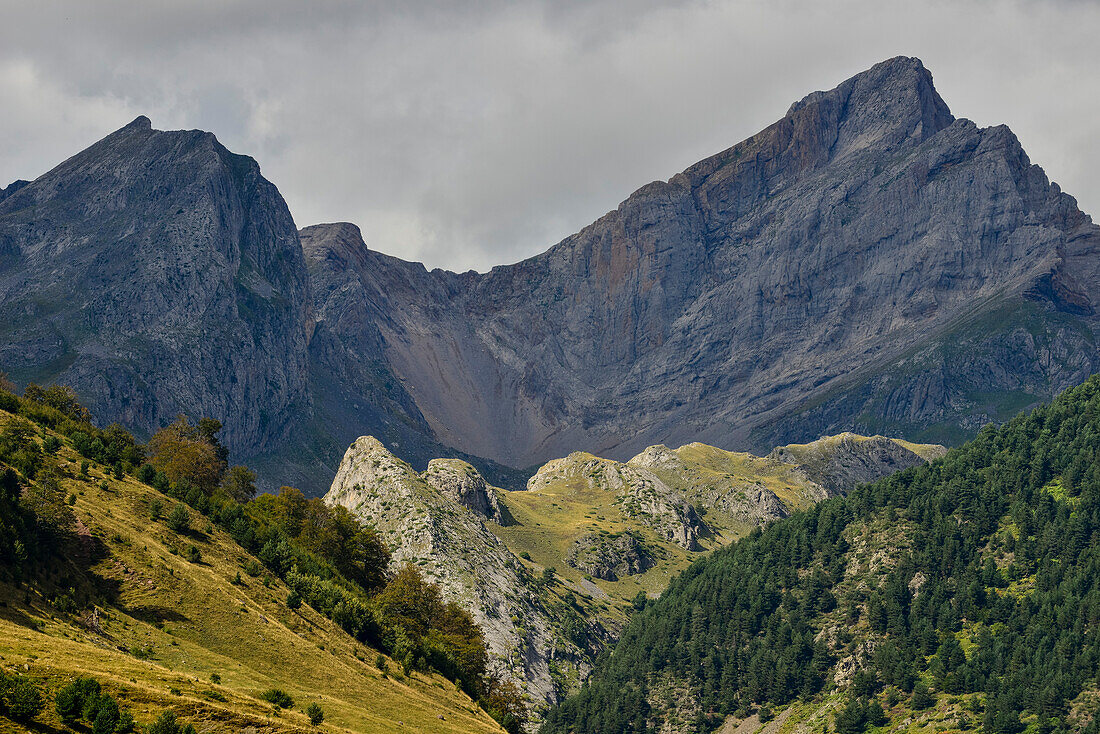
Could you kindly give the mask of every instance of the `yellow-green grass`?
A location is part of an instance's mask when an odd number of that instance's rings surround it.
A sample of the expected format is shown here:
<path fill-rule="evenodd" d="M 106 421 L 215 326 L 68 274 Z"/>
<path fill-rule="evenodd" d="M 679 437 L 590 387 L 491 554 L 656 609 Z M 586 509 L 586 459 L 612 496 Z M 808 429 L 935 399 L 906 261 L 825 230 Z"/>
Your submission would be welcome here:
<path fill-rule="evenodd" d="M 865 436 L 849 432 L 845 432 L 831 436 L 825 436 L 811 442 L 802 444 L 791 444 L 781 447 L 785 451 L 794 456 L 804 459 L 812 458 L 816 455 L 826 455 L 833 452 L 845 440 L 861 443 L 875 439 L 881 439 L 883 436 Z M 947 450 L 944 446 L 937 444 L 925 444 L 912 442 L 901 439 L 889 438 L 889 440 L 911 451 L 927 461 L 931 461 L 943 456 Z"/>
<path fill-rule="evenodd" d="M 699 443 L 691 443 L 674 450 L 687 467 L 686 473 L 655 470 L 656 474 L 669 485 L 683 490 L 690 501 L 697 499 L 705 489 L 741 488 L 750 485 L 759 485 L 772 492 L 791 510 L 803 509 L 812 503 L 807 492 L 810 484 L 803 473 L 793 465 L 743 452 L 734 452 Z M 708 523 L 716 532 L 722 545 L 747 533 L 753 526 L 712 511 L 707 514 Z"/>
<path fill-rule="evenodd" d="M 930 444 L 916 443 L 900 439 L 891 439 L 896 443 L 909 450 L 915 453 L 922 458 L 930 462 L 943 457 L 947 452 L 947 448 L 939 444 Z"/>
<path fill-rule="evenodd" d="M 617 503 L 617 491 L 605 486 L 596 474 L 586 475 L 583 467 L 591 462 L 616 463 L 579 451 L 544 468 L 549 479 L 539 484 L 538 491 L 501 492 L 502 500 L 517 523 L 503 527 L 489 525 L 514 554 L 529 556 L 533 571 L 554 566 L 558 576 L 599 604 L 600 594 L 592 594 L 592 583 L 610 598 L 604 605 L 614 618 L 624 616 L 632 599 L 641 591 L 652 597 L 660 594 L 674 577 L 700 556 L 700 551 L 689 551 L 666 540 L 636 520 L 624 516 Z M 805 491 L 809 484 L 805 477 L 792 465 L 743 453 L 731 452 L 696 442 L 675 450 L 684 465 L 674 469 L 653 471 L 663 482 L 682 493 L 698 509 L 704 508 L 699 499 L 709 488 L 725 493 L 749 485 L 761 485 L 772 491 L 791 508 L 805 507 L 810 501 Z M 581 536 L 592 533 L 621 533 L 627 531 L 640 533 L 646 545 L 653 550 L 656 564 L 645 573 L 621 577 L 617 580 L 586 579 L 582 572 L 567 565 L 569 547 Z M 703 517 L 713 534 L 699 539 L 704 551 L 712 550 L 747 534 L 755 526 L 712 509 Z"/>
<path fill-rule="evenodd" d="M 584 574 L 567 563 L 568 550 L 574 541 L 588 533 L 619 533 L 631 530 L 641 533 L 647 546 L 656 551 L 656 565 L 644 574 L 623 577 L 616 581 L 590 579 L 615 602 L 608 607 L 614 616 L 621 616 L 622 606 L 641 591 L 651 595 L 658 595 L 674 576 L 698 556 L 660 538 L 651 530 L 625 518 L 615 502 L 615 492 L 605 489 L 588 487 L 585 482 L 572 479 L 536 492 L 504 492 L 503 500 L 517 523 L 504 527 L 489 525 L 515 555 L 528 554 L 532 563 L 542 568 L 554 567 L 560 577 L 587 594 Z"/>
<path fill-rule="evenodd" d="M 58 590 L 0 585 L 0 667 L 24 672 L 44 682 L 50 695 L 75 675 L 93 675 L 144 723 L 168 707 L 202 731 L 239 731 L 247 726 L 263 731 L 397 732 L 500 732 L 495 722 L 451 682 L 434 675 L 401 676 L 400 666 L 387 659 L 388 677 L 374 666 L 378 653 L 358 642 L 305 604 L 294 612 L 286 606 L 287 586 L 263 573 L 252 578 L 242 569 L 256 561 L 227 535 L 192 509 L 192 532 L 180 536 L 148 517 L 150 504 L 159 498 L 166 514 L 175 503 L 130 477 L 115 480 L 96 467 L 87 481 L 78 478 L 79 457 L 66 447 L 50 462 L 60 470 L 62 487 L 77 498 L 73 507 L 88 546 L 105 548 L 91 569 L 104 586 L 117 585 L 115 601 L 99 610 L 99 632 L 74 617 L 52 614 L 44 598 Z M 294 710 L 277 710 L 257 696 L 267 688 L 281 688 L 294 696 Z M 325 722 L 313 728 L 301 711 L 314 700 L 323 707 Z M 41 719 L 46 730 L 66 730 L 49 707 Z M 198 564 L 185 560 L 187 548 L 193 544 L 202 554 Z M 22 729 L 0 717 L 0 733 Z M 213 674 L 220 676 L 220 685 L 210 682 Z M 0 423 L 11 418 L 0 412 Z"/>

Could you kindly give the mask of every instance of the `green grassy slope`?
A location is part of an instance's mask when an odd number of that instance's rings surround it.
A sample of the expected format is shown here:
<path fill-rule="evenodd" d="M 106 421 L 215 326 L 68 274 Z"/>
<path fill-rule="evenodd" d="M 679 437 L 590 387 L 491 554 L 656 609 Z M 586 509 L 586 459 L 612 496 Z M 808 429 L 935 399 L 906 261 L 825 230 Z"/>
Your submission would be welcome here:
<path fill-rule="evenodd" d="M 514 519 L 514 524 L 488 526 L 515 554 L 527 560 L 534 571 L 552 566 L 570 589 L 604 603 L 600 606 L 622 622 L 639 592 L 655 598 L 676 575 L 688 567 L 702 553 L 725 546 L 772 518 L 761 513 L 744 495 L 762 490 L 775 494 L 786 513 L 806 508 L 825 496 L 804 470 L 795 464 L 741 452 L 733 452 L 700 443 L 692 443 L 673 450 L 654 446 L 624 464 L 581 452 L 545 465 L 532 481 L 536 491 L 500 492 L 501 499 Z M 629 469 L 641 469 L 652 473 L 699 512 L 707 529 L 699 538 L 700 550 L 693 551 L 676 544 L 623 511 L 622 488 L 608 483 L 603 467 L 615 469 L 629 481 Z M 570 545 L 589 533 L 608 537 L 630 532 L 638 535 L 653 556 L 654 566 L 643 573 L 620 576 L 617 580 L 593 579 L 569 564 Z M 826 456 L 840 445 L 840 436 L 825 438 L 804 447 L 784 447 Z M 944 449 L 939 446 L 897 442 L 926 460 L 942 454 Z M 853 434 L 844 434 L 852 440 L 870 440 Z"/>
<path fill-rule="evenodd" d="M 399 665 L 387 659 L 388 676 L 374 666 L 379 653 L 363 645 L 305 604 L 293 611 L 286 604 L 288 589 L 221 530 L 191 510 L 193 530 L 181 535 L 150 519 L 150 505 L 160 501 L 167 511 L 176 503 L 129 476 L 118 480 L 94 466 L 85 480 L 79 476 L 80 457 L 65 445 L 54 456 L 46 455 L 47 468 L 55 469 L 78 521 L 76 551 L 66 562 L 31 582 L 14 583 L 9 573 L 0 584 L 0 668 L 26 674 L 43 686 L 51 703 L 39 720 L 39 731 L 67 731 L 52 709 L 52 693 L 77 674 L 93 674 L 142 724 L 169 707 L 201 731 L 240 731 L 252 726 L 256 731 L 441 732 L 498 732 L 498 725 L 451 682 L 437 675 L 415 672 L 405 677 Z M 278 710 L 257 695 L 272 687 L 286 690 L 296 700 L 292 710 Z M 323 707 L 325 722 L 313 728 L 301 710 L 315 700 Z M 0 732 L 24 731 L 23 726 L 0 716 Z M 0 411 L 0 428 L 13 417 Z M 191 547 L 198 551 L 199 560 L 188 560 Z"/>

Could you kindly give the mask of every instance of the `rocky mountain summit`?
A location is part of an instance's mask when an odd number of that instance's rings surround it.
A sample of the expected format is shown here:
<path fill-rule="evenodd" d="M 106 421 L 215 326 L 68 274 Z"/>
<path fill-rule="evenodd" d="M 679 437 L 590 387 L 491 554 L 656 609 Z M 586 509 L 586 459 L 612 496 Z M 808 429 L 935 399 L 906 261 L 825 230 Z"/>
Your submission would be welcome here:
<path fill-rule="evenodd" d="M 502 524 L 506 523 L 507 512 L 502 507 L 498 489 L 489 485 L 475 467 L 461 460 L 455 459 L 434 459 L 429 462 L 426 471 L 421 475 L 425 480 L 443 495 L 464 506 L 483 518 Z"/>
<path fill-rule="evenodd" d="M 946 453 L 946 447 L 935 445 L 919 445 L 880 436 L 866 437 L 846 432 L 837 436 L 824 437 L 807 444 L 796 444 L 776 448 L 768 455 L 769 459 L 797 465 L 820 486 L 832 495 L 842 494 L 860 484 L 871 482 L 885 475 L 941 457 Z"/>
<path fill-rule="evenodd" d="M 750 138 L 669 178 L 643 186 L 613 211 L 538 256 L 480 274 L 436 271 L 370 250 L 352 224 L 322 224 L 296 232 L 284 202 L 251 159 L 228 152 L 209 132 L 156 130 L 142 117 L 30 183 L 17 182 L 0 193 L 0 366 L 18 382 L 66 382 L 74 386 L 100 419 L 149 432 L 181 412 L 220 418 L 234 458 L 255 464 L 267 486 L 290 483 L 321 493 L 351 440 L 375 434 L 421 470 L 435 456 L 465 459 L 498 485 L 521 488 L 531 467 L 581 449 L 622 461 L 655 444 L 695 442 L 756 451 L 847 430 L 953 443 L 1100 370 L 1096 336 L 1100 290 L 1100 229 L 1031 162 L 1007 126 L 983 128 L 951 114 L 919 59 L 897 57 L 793 104 L 784 117 Z"/>
<path fill-rule="evenodd" d="M 394 455 L 376 437 L 362 436 L 349 446 L 325 501 L 344 506 L 380 532 L 392 550 L 394 564 L 413 563 L 447 595 L 470 612 L 483 630 L 495 662 L 526 683 L 526 694 L 536 706 L 555 702 L 587 676 L 597 656 L 618 633 L 638 593 L 659 595 L 670 578 L 705 551 L 724 545 L 750 529 L 864 482 L 941 455 L 942 448 L 850 435 L 822 438 L 810 446 L 785 446 L 766 458 L 730 452 L 696 443 L 673 450 L 655 445 L 625 463 L 578 452 L 546 463 L 530 478 L 526 490 L 508 491 L 490 486 L 474 466 L 457 459 L 434 459 L 422 473 Z M 898 450 L 881 448 L 884 441 Z M 860 467 L 840 472 L 836 467 Z"/>
<path fill-rule="evenodd" d="M 253 455 L 287 443 L 290 429 L 309 406 L 305 323 L 311 299 L 304 259 L 294 221 L 276 188 L 261 176 L 255 160 L 228 152 L 211 134 L 199 131 L 156 132 L 147 118 L 141 117 L 30 183 L 17 182 L 0 194 L 0 366 L 19 381 L 59 382 L 73 386 L 100 422 L 118 421 L 146 433 L 168 423 L 180 412 L 223 419 L 222 441 L 237 455 Z"/>
<path fill-rule="evenodd" d="M 919 60 L 897 57 L 793 105 L 784 118 L 756 135 L 664 181 L 646 185 L 597 222 L 536 257 L 483 274 L 434 271 L 369 250 L 351 225 L 320 225 L 301 233 L 314 281 L 315 312 L 340 325 L 339 339 L 350 353 L 378 352 L 440 442 L 513 466 L 524 466 L 581 449 L 623 460 L 651 444 L 693 441 L 760 450 L 845 429 L 954 440 L 986 422 L 1000 419 L 1100 369 L 1093 333 L 1100 286 L 1100 230 L 1029 159 L 1006 127 L 985 128 L 952 116 Z"/>
<path fill-rule="evenodd" d="M 698 550 L 698 535 L 704 527 L 693 506 L 680 494 L 676 492 L 648 470 L 578 452 L 565 458 L 548 462 L 528 481 L 527 492 L 538 493 L 553 484 L 582 485 L 581 492 L 601 490 L 612 493 L 624 516 L 652 529 L 665 539 L 687 550 Z"/>

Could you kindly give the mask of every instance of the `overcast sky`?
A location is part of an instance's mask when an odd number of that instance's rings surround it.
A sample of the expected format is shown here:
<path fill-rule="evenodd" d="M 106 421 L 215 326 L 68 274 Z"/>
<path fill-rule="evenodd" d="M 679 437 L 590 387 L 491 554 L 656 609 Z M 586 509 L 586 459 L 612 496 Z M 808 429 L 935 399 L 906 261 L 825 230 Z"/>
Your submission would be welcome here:
<path fill-rule="evenodd" d="M 1100 211 L 1100 2 L 1030 2 L 849 0 L 837 2 L 485 2 L 445 3 L 270 0 L 197 0 L 192 2 L 0 0 L 0 186 L 18 178 L 33 179 L 65 158 L 143 113 L 160 129 L 199 128 L 213 131 L 230 150 L 253 156 L 283 193 L 299 226 L 328 221 L 355 221 L 373 249 L 451 269 L 483 269 L 533 255 L 594 220 L 649 180 L 666 179 L 697 160 L 736 143 L 781 117 L 791 103 L 813 90 L 826 89 L 885 58 L 901 54 L 921 57 L 954 114 L 984 126 L 1005 123 L 1017 133 L 1032 158 L 1089 212 Z"/>

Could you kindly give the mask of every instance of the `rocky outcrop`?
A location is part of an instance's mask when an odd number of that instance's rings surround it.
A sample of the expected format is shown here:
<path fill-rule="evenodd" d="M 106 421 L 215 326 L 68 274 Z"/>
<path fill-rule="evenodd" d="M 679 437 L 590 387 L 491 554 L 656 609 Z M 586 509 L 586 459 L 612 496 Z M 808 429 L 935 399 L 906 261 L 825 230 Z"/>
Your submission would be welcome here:
<path fill-rule="evenodd" d="M 688 550 L 698 550 L 698 537 L 707 530 L 695 508 L 678 492 L 670 488 L 655 475 L 647 470 L 578 452 L 565 458 L 548 462 L 528 481 L 527 491 L 538 492 L 547 484 L 564 481 L 581 483 L 591 489 L 613 492 L 623 515 L 651 528 L 664 538 Z"/>
<path fill-rule="evenodd" d="M 613 581 L 625 576 L 643 573 L 655 564 L 652 554 L 637 533 L 626 532 L 611 534 L 585 534 L 572 543 L 569 549 L 567 559 L 571 566 L 596 578 Z"/>
<path fill-rule="evenodd" d="M 346 451 L 325 502 L 344 506 L 379 531 L 392 552 L 392 564 L 414 563 L 428 579 L 439 585 L 444 597 L 469 611 L 483 631 L 494 664 L 524 684 L 529 699 L 540 704 L 557 701 L 560 693 L 551 674 L 551 665 L 569 664 L 587 673 L 595 652 L 581 649 L 562 635 L 559 628 L 564 621 L 550 614 L 532 578 L 521 562 L 484 524 L 482 514 L 476 514 L 461 501 L 470 494 L 452 493 L 464 484 L 451 481 L 457 473 L 465 473 L 466 468 L 451 462 L 433 462 L 434 468 L 421 474 L 388 451 L 377 439 L 367 436 L 357 439 Z M 592 628 L 592 638 L 607 640 L 606 630 Z M 484 479 L 470 478 L 464 486 L 484 486 Z"/>
<path fill-rule="evenodd" d="M 173 420 L 178 413 L 220 418 L 225 424 L 220 437 L 236 456 L 253 455 L 284 446 L 289 432 L 309 410 L 305 325 L 310 302 L 309 281 L 296 227 L 277 189 L 262 177 L 255 160 L 228 152 L 209 132 L 153 130 L 149 119 L 141 117 L 30 183 L 18 182 L 3 191 L 0 204 L 0 364 L 18 382 L 69 383 L 102 423 L 116 421 L 145 434 Z"/>
<path fill-rule="evenodd" d="M 503 525 L 505 520 L 497 490 L 489 485 L 475 467 L 459 459 L 434 459 L 429 462 L 426 470 L 422 475 L 427 482 L 443 495 L 466 507 L 482 517 Z"/>
<path fill-rule="evenodd" d="M 769 454 L 769 458 L 798 466 L 813 481 L 833 495 L 845 494 L 856 486 L 873 481 L 903 469 L 922 464 L 945 453 L 943 447 L 926 445 L 907 447 L 900 442 L 880 436 L 868 437 L 846 433 L 836 436 L 824 437 L 808 444 L 792 445 L 776 448 Z"/>
<path fill-rule="evenodd" d="M 29 184 L 31 182 L 24 180 L 16 180 L 6 187 L 4 188 L 0 188 L 0 200 L 2 200 L 15 193 L 15 192 Z"/>
<path fill-rule="evenodd" d="M 741 453 L 727 452 L 698 442 L 673 450 L 663 445 L 651 446 L 628 461 L 628 465 L 647 468 L 669 486 L 676 488 L 697 507 L 704 508 L 708 513 L 717 512 L 725 519 L 743 525 L 753 526 L 788 516 L 792 510 L 804 507 L 828 496 L 826 491 L 793 465 Z M 776 491 L 783 491 L 786 502 L 777 495 Z"/>
<path fill-rule="evenodd" d="M 580 452 L 546 463 L 529 481 L 526 491 L 497 491 L 471 465 L 455 459 L 435 459 L 421 473 L 394 455 L 376 437 L 361 436 L 348 448 L 325 501 L 344 506 L 378 531 L 392 551 L 394 564 L 413 563 L 442 589 L 443 595 L 469 611 L 483 630 L 495 665 L 526 683 L 529 699 L 538 705 L 552 702 L 581 683 L 604 646 L 613 639 L 638 588 L 659 592 L 671 574 L 689 565 L 700 551 L 722 546 L 752 529 L 831 494 L 809 476 L 823 466 L 836 483 L 868 475 L 836 470 L 853 464 L 847 458 L 825 461 L 824 457 L 850 456 L 849 445 L 870 446 L 877 440 L 851 435 L 783 449 L 808 467 L 694 443 L 675 449 L 653 445 L 626 464 Z M 617 581 L 638 575 L 639 586 L 625 589 L 596 583 Z M 889 473 L 888 462 L 867 462 L 864 471 Z M 912 445 L 931 458 L 940 447 Z"/>

